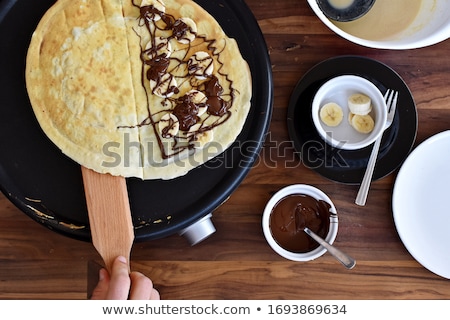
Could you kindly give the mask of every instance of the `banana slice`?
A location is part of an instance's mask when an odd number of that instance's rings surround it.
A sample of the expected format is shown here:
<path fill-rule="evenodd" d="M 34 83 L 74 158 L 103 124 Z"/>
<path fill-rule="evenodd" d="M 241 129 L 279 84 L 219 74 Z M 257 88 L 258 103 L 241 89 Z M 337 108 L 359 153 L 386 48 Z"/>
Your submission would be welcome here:
<path fill-rule="evenodd" d="M 165 13 L 165 5 L 162 0 L 142 0 L 140 7 L 148 6 L 152 5 L 158 10 L 162 13 Z M 152 17 L 148 17 L 151 19 L 155 21 L 159 21 L 161 19 L 161 15 L 156 13 L 154 13 Z"/>
<path fill-rule="evenodd" d="M 158 124 L 161 135 L 164 138 L 171 138 L 175 136 L 176 136 L 179 131 L 179 123 L 178 119 L 174 114 L 170 113 L 165 113 L 161 118 Z"/>
<path fill-rule="evenodd" d="M 371 110 L 371 99 L 367 95 L 360 93 L 356 93 L 351 95 L 350 95 L 348 99 L 348 105 L 350 112 L 356 115 L 368 115 Z"/>
<path fill-rule="evenodd" d="M 343 110 L 337 103 L 331 102 L 326 104 L 320 109 L 319 115 L 321 120 L 328 126 L 334 127 L 339 125 L 342 121 L 343 117 Z"/>
<path fill-rule="evenodd" d="M 197 116 L 201 116 L 206 112 L 208 108 L 206 104 L 207 100 L 207 98 L 205 94 L 197 90 L 192 90 L 188 92 L 188 94 L 191 98 L 193 103 L 199 106 Z"/>
<path fill-rule="evenodd" d="M 374 126 L 374 122 L 373 118 L 369 115 L 360 115 L 354 114 L 351 119 L 351 123 L 354 129 L 361 133 L 367 134 L 371 132 L 373 130 Z"/>
<path fill-rule="evenodd" d="M 156 82 L 155 80 L 151 80 L 149 81 L 151 90 L 152 90 L 153 94 L 163 98 L 168 98 L 170 97 L 177 92 L 178 89 L 176 80 L 174 76 L 173 76 L 169 73 L 164 73 Z"/>
<path fill-rule="evenodd" d="M 186 17 L 183 17 L 175 21 L 174 26 L 174 32 L 175 32 L 174 36 L 178 41 L 179 42 L 183 44 L 188 44 L 193 41 L 196 37 L 197 30 L 197 26 L 195 22 L 191 19 Z"/>
<path fill-rule="evenodd" d="M 163 37 L 156 37 L 154 41 L 149 41 L 147 44 L 144 52 L 150 60 L 155 59 L 153 58 L 164 56 L 168 59 L 170 57 L 173 51 L 172 47 L 169 40 L 167 38 Z"/>
<path fill-rule="evenodd" d="M 354 114 L 350 112 L 349 111 L 348 118 L 348 122 L 352 127 L 352 120 L 354 116 Z"/>
<path fill-rule="evenodd" d="M 207 52 L 203 51 L 198 51 L 192 56 L 190 58 L 188 62 L 188 70 L 189 74 L 193 75 L 200 80 L 204 80 L 208 77 L 212 75 L 214 68 L 213 59 Z"/>

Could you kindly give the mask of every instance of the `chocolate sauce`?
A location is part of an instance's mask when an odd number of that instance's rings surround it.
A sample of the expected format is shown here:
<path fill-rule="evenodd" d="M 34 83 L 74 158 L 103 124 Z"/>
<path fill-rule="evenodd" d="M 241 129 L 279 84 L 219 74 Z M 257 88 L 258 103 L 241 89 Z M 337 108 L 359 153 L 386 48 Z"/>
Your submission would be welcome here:
<path fill-rule="evenodd" d="M 140 7 L 140 16 L 146 20 L 151 21 L 155 20 L 156 17 L 160 15 L 160 13 L 162 12 L 152 5 L 148 6 L 144 6 Z M 136 6 L 137 6 L 134 2 L 133 0 L 133 5 Z"/>
<path fill-rule="evenodd" d="M 330 221 L 330 211 L 331 205 L 322 200 L 318 200 L 308 195 L 302 194 L 293 194 L 283 198 L 273 207 L 270 217 L 269 224 L 271 232 L 275 240 L 280 246 L 289 251 L 297 253 L 303 253 L 308 252 L 318 247 L 318 243 L 308 236 L 303 230 L 306 226 L 321 237 L 325 239 L 329 231 Z"/>
<path fill-rule="evenodd" d="M 169 138 L 174 136 L 171 134 L 171 130 L 176 126 L 177 122 L 171 117 L 167 120 L 163 120 L 168 123 L 164 127 L 164 128 L 161 133 L 161 135 L 165 138 Z M 163 121 L 162 119 L 161 121 Z"/>
<path fill-rule="evenodd" d="M 147 78 L 148 80 L 152 80 L 156 82 L 159 82 L 163 74 L 164 75 L 167 71 L 168 67 L 170 63 L 170 59 L 169 59 L 165 57 L 157 56 L 152 59 L 143 61 L 146 64 L 150 67 L 147 71 Z"/>
<path fill-rule="evenodd" d="M 209 55 L 204 57 L 199 57 L 198 55 L 194 55 L 189 59 L 188 64 L 188 70 L 189 74 L 193 75 L 201 79 L 205 79 L 209 77 L 211 75 L 211 71 L 213 67 L 213 60 Z"/>
<path fill-rule="evenodd" d="M 199 106 L 193 102 L 193 95 L 186 95 L 179 98 L 175 107 L 173 110 L 173 114 L 178 118 L 180 125 L 180 130 L 187 131 L 194 125 L 199 121 L 199 117 L 197 115 L 199 110 Z"/>
<path fill-rule="evenodd" d="M 221 116 L 225 115 L 227 111 L 230 107 L 230 103 L 221 98 L 222 92 L 223 94 L 223 89 L 218 80 L 215 76 L 212 76 L 210 80 L 205 84 L 205 94 L 207 98 L 208 113 L 212 115 Z"/>
<path fill-rule="evenodd" d="M 167 96 L 162 103 L 163 106 L 172 106 L 172 112 L 178 118 L 181 131 L 188 131 L 201 120 L 198 116 L 199 107 L 207 107 L 208 118 L 212 116 L 219 117 L 214 121 L 209 121 L 209 125 L 200 124 L 198 133 L 213 129 L 228 120 L 231 115 L 230 109 L 233 103 L 234 93 L 233 83 L 226 74 L 221 73 L 220 53 L 215 46 L 216 41 L 197 34 L 182 20 L 159 10 L 153 5 L 140 7 L 140 26 L 145 26 L 150 35 L 151 43 L 150 48 L 142 49 L 141 58 L 143 64 L 142 75 L 142 84 L 148 92 L 148 84 L 145 80 L 154 82 L 156 88 L 167 83 L 174 76 L 167 77 L 171 70 L 181 70 L 186 67 L 187 72 L 184 76 L 177 75 L 177 80 L 188 81 L 191 85 L 192 89 L 200 91 L 205 94 L 207 101 L 201 105 L 195 104 L 189 94 L 179 97 L 168 98 L 173 94 L 179 94 L 179 88 L 168 86 Z M 185 61 L 187 55 L 182 59 L 178 58 L 173 58 L 158 52 L 165 45 L 156 43 L 156 30 L 172 32 L 166 40 L 176 39 L 176 41 L 189 40 L 188 34 L 194 34 L 196 43 L 192 45 L 190 41 L 186 41 L 186 55 L 191 51 L 191 48 L 203 42 L 219 64 L 218 72 L 225 80 L 229 92 L 224 100 L 223 85 L 216 76 L 207 74 L 204 64 L 206 60 L 195 61 Z M 171 154 L 165 151 L 161 138 L 157 135 L 163 159 L 168 158 L 182 152 L 184 148 L 191 148 L 191 144 L 195 139 L 196 132 L 192 132 L 187 142 L 187 147 L 179 148 L 178 143 L 179 137 L 173 137 L 175 146 Z M 153 120 L 153 116 L 148 105 L 149 118 L 141 124 L 152 124 L 156 133 L 157 129 L 157 122 Z M 199 76 L 199 70 L 204 71 Z M 200 76 L 203 80 L 195 79 Z M 212 64 L 214 59 L 209 58 Z M 132 1 L 134 6 L 139 6 Z"/>
<path fill-rule="evenodd" d="M 171 28 L 173 32 L 172 37 L 178 40 L 178 41 L 183 40 L 188 40 L 188 37 L 185 35 L 189 32 L 193 32 L 192 31 L 188 25 L 181 20 L 175 20 L 175 22 L 169 27 Z"/>

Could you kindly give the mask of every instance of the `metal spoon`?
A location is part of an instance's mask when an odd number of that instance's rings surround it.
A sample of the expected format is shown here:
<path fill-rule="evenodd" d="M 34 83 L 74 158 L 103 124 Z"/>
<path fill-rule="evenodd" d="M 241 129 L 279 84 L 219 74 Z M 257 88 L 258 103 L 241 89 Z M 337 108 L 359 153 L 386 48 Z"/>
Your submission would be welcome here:
<path fill-rule="evenodd" d="M 329 18 L 336 21 L 343 22 L 352 21 L 357 19 L 361 17 L 369 11 L 372 7 L 375 1 L 376 0 L 345 0 L 347 1 L 339 0 L 316 0 L 317 3 L 322 12 Z"/>
<path fill-rule="evenodd" d="M 295 210 L 294 218 L 296 230 L 298 231 L 302 230 L 322 246 L 327 249 L 327 251 L 345 266 L 346 268 L 351 269 L 356 265 L 356 261 L 352 258 L 327 242 L 307 227 L 307 222 L 305 217 L 302 211 L 301 206 L 297 206 Z"/>
<path fill-rule="evenodd" d="M 328 252 L 344 265 L 347 269 L 351 269 L 356 265 L 356 261 L 352 258 L 338 249 L 327 242 L 312 231 L 308 228 L 304 227 L 303 231 L 307 234 L 322 246 L 326 248 Z"/>

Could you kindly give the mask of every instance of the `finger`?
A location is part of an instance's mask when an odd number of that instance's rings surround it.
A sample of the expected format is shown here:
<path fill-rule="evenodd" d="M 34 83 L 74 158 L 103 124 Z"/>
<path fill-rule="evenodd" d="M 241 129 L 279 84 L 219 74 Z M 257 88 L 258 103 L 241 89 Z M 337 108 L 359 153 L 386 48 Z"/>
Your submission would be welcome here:
<path fill-rule="evenodd" d="M 157 290 L 153 288 L 152 291 L 151 295 L 150 296 L 150 300 L 160 300 L 160 294 L 158 290 L 157 292 Z"/>
<path fill-rule="evenodd" d="M 130 274 L 131 284 L 130 299 L 135 300 L 149 300 L 154 290 L 152 281 L 146 276 L 139 272 L 133 272 Z"/>
<path fill-rule="evenodd" d="M 115 259 L 112 266 L 111 275 L 111 280 L 110 280 L 108 293 L 106 298 L 113 300 L 127 300 L 129 292 L 131 283 L 129 275 L 129 269 L 127 264 L 126 257 L 120 256 Z"/>
<path fill-rule="evenodd" d="M 110 277 L 106 269 L 102 268 L 99 272 L 99 280 L 96 286 L 92 292 L 91 300 L 102 300 L 106 299 L 107 293 L 109 286 Z"/>

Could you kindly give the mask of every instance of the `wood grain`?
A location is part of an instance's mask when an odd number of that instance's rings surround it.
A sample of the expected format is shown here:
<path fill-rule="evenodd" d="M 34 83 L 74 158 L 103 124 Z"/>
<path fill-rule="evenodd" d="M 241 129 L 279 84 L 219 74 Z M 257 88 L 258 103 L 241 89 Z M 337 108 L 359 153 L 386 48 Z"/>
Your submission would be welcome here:
<path fill-rule="evenodd" d="M 306 168 L 295 155 L 289 140 L 286 122 L 286 115 L 289 98 L 297 82 L 308 70 L 321 61 L 334 56 L 352 54 L 376 59 L 392 67 L 404 80 L 411 90 L 417 105 L 419 125 L 415 145 L 435 134 L 450 128 L 450 62 L 448 55 L 450 44 L 448 40 L 430 47 L 413 50 L 396 51 L 365 48 L 354 44 L 334 34 L 316 18 L 304 0 L 247 0 L 262 30 L 270 53 L 275 89 L 272 121 L 265 145 L 255 166 L 227 202 L 214 211 L 212 219 L 218 231 L 205 241 L 193 247 L 184 239 L 176 235 L 163 239 L 134 244 L 131 256 L 131 269 L 143 272 L 151 277 L 164 299 L 450 299 L 450 282 L 430 272 L 413 259 L 399 239 L 392 216 L 391 198 L 396 172 L 373 183 L 366 206 L 362 208 L 353 204 L 359 186 L 335 183 Z M 87 288 L 87 266 L 89 260 L 102 261 L 92 244 L 67 238 L 45 228 L 20 212 L 4 196 L 0 194 L 0 299 L 85 299 Z M 261 227 L 261 214 L 268 199 L 281 188 L 292 183 L 306 183 L 320 188 L 332 198 L 339 213 L 339 230 L 335 245 L 359 261 L 354 269 L 348 271 L 327 254 L 315 261 L 304 263 L 287 261 L 272 251 L 264 239 Z"/>
<path fill-rule="evenodd" d="M 109 174 L 101 174 L 85 167 L 81 167 L 91 233 L 93 245 L 99 253 L 103 260 L 108 271 L 110 272 L 114 259 L 120 255 L 125 257 L 129 261 L 131 249 L 134 239 L 134 231 L 125 177 L 113 176 Z"/>

